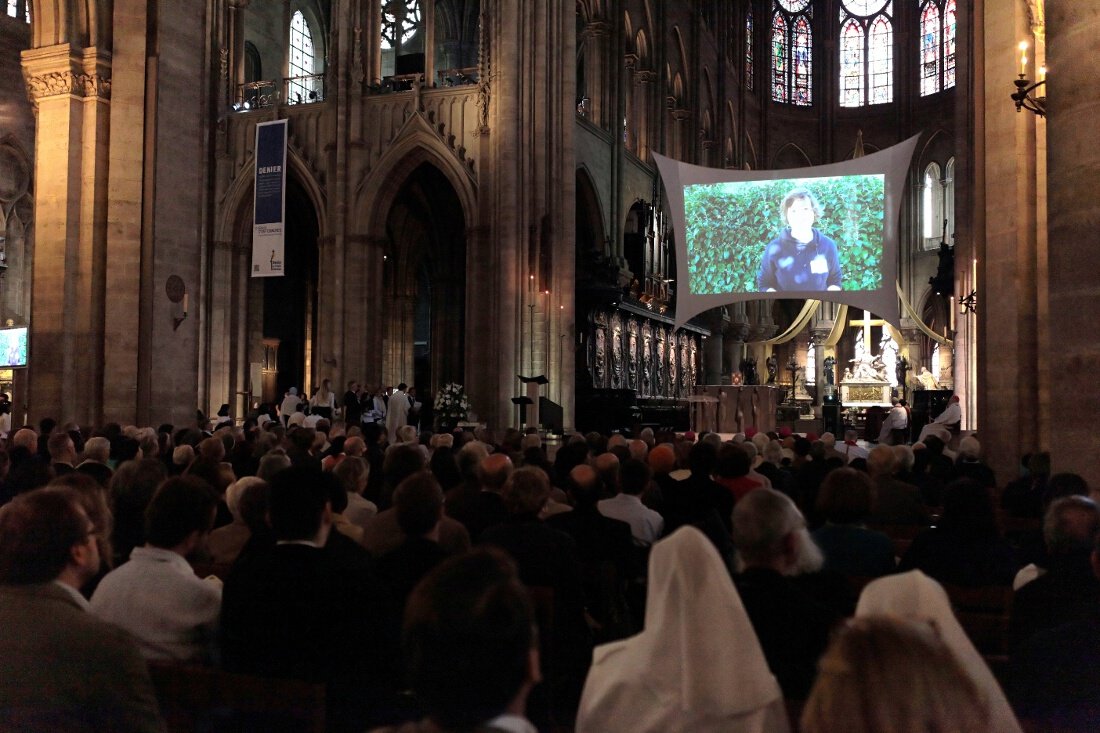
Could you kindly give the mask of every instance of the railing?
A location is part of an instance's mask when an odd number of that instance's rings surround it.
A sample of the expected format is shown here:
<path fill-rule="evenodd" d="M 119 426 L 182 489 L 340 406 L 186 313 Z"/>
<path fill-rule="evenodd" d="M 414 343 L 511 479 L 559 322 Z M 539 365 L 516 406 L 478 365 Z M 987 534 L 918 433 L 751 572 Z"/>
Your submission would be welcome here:
<path fill-rule="evenodd" d="M 275 80 L 262 80 L 239 85 L 236 100 L 232 107 L 234 111 L 243 112 L 266 108 L 278 103 L 290 105 L 307 104 L 321 102 L 325 99 L 323 74 L 310 75 L 288 78 L 281 81 Z"/>
<path fill-rule="evenodd" d="M 471 85 L 477 84 L 479 80 L 477 67 L 466 67 L 464 68 L 454 68 L 437 71 L 438 82 L 436 83 L 441 87 L 447 87 Z"/>

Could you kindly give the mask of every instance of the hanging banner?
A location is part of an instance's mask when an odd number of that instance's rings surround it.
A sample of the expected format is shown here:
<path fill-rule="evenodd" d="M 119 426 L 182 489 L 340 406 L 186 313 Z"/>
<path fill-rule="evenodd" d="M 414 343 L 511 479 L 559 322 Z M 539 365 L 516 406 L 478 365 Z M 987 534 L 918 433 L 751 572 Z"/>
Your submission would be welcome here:
<path fill-rule="evenodd" d="M 286 179 L 287 119 L 271 122 L 259 123 L 256 128 L 255 155 L 253 247 L 251 277 L 278 277 L 284 275 L 285 201 Z"/>
<path fill-rule="evenodd" d="M 654 154 L 666 194 L 667 207 L 674 224 L 677 265 L 677 326 L 706 309 L 741 301 L 783 298 L 824 300 L 870 310 L 894 325 L 900 323 L 895 284 L 898 254 L 898 216 L 917 135 L 887 149 L 849 161 L 801 169 L 745 171 L 708 168 L 683 163 Z"/>

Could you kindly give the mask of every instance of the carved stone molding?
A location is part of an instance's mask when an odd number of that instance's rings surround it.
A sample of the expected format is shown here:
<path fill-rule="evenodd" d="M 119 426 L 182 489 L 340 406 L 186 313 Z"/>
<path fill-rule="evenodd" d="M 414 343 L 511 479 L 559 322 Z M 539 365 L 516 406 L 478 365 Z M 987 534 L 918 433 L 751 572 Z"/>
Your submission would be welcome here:
<path fill-rule="evenodd" d="M 655 71 L 646 69 L 637 69 L 634 73 L 634 78 L 636 85 L 642 86 L 641 85 L 653 83 L 657 80 L 657 75 Z"/>
<path fill-rule="evenodd" d="M 27 88 L 31 99 L 35 103 L 44 98 L 66 95 L 73 95 L 91 98 L 96 97 L 104 99 L 110 99 L 111 79 L 98 74 L 76 74 L 71 71 L 56 71 L 38 75 L 26 77 Z"/>

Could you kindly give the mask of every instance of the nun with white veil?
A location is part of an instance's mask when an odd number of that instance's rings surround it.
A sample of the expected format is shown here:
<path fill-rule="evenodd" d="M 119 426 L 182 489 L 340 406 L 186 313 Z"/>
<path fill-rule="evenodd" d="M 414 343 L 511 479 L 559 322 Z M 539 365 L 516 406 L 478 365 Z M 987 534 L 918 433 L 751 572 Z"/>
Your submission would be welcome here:
<path fill-rule="evenodd" d="M 596 648 L 580 704 L 576 733 L 627 731 L 634 733 L 788 733 L 789 726 L 782 692 L 767 663 L 742 602 L 716 549 L 700 531 L 687 525 L 654 546 L 650 559 L 645 626 L 641 634 Z"/>
<path fill-rule="evenodd" d="M 947 593 L 939 583 L 917 569 L 905 573 L 884 577 L 873 581 L 864 588 L 857 605 L 856 616 L 889 615 L 917 621 L 932 622 L 938 630 L 939 635 L 982 694 L 989 708 L 991 733 L 1021 733 L 1022 729 L 999 684 L 955 617 Z"/>

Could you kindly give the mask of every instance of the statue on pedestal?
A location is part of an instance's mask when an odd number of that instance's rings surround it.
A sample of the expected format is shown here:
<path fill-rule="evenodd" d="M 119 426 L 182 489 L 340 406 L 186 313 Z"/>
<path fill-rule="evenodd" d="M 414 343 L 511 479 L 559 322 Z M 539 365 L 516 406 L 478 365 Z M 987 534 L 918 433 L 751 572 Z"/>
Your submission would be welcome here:
<path fill-rule="evenodd" d="M 767 384 L 772 385 L 776 383 L 778 368 L 778 362 L 775 355 L 771 353 L 766 360 L 766 367 L 768 375 L 768 379 Z"/>
<path fill-rule="evenodd" d="M 826 384 L 831 386 L 835 384 L 835 371 L 836 359 L 830 355 L 825 358 L 823 363 L 824 369 L 824 375 Z"/>

